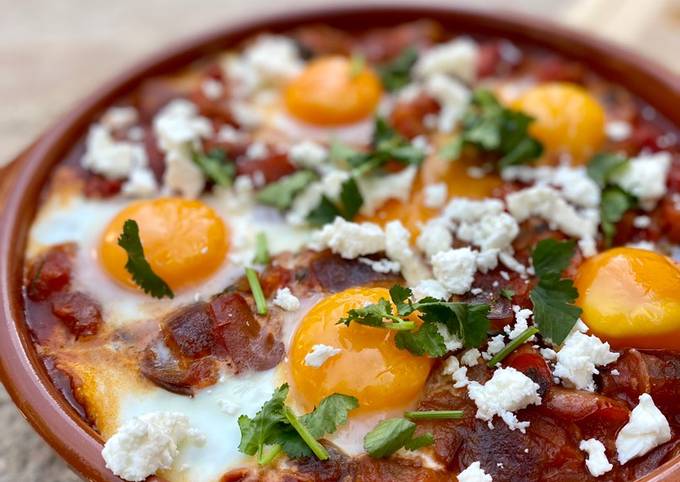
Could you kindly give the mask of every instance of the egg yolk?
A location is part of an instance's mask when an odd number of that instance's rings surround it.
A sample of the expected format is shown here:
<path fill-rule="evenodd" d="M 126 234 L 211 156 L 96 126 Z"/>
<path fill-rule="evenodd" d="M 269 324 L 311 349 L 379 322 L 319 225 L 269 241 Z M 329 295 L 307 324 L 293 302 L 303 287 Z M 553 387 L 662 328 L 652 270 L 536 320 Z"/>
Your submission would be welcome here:
<path fill-rule="evenodd" d="M 381 225 L 393 220 L 400 220 L 413 236 L 418 236 L 421 227 L 425 222 L 438 214 L 440 209 L 429 208 L 425 204 L 425 195 L 424 190 L 429 184 L 443 183 L 447 185 L 448 197 L 464 197 L 474 199 L 482 199 L 490 196 L 495 188 L 499 187 L 503 183 L 498 175 L 490 173 L 480 178 L 472 177 L 467 173 L 469 168 L 479 168 L 479 163 L 472 159 L 459 159 L 454 162 L 435 156 L 431 156 L 426 158 L 414 183 L 412 192 L 409 200 L 403 201 L 394 199 L 387 201 L 373 216 L 360 216 L 358 221 L 369 221 Z"/>
<path fill-rule="evenodd" d="M 291 346 L 289 360 L 294 392 L 306 410 L 310 410 L 324 398 L 334 393 L 356 396 L 360 405 L 358 413 L 403 406 L 415 398 L 423 387 L 429 373 L 432 362 L 429 358 L 416 356 L 405 350 L 398 349 L 394 342 L 395 333 L 390 330 L 352 323 L 348 326 L 336 323 L 351 309 L 378 302 L 381 298 L 390 299 L 388 290 L 384 288 L 362 288 L 350 289 L 328 296 L 313 307 L 303 319 L 296 332 Z M 316 344 L 323 344 L 342 350 L 337 354 L 329 358 L 319 367 L 305 365 L 305 357 Z"/>
<path fill-rule="evenodd" d="M 288 84 L 285 91 L 285 103 L 288 110 L 293 116 L 307 123 L 321 125 L 340 125 L 359 121 L 371 115 L 376 108 L 381 96 L 382 88 L 378 76 L 368 67 L 363 66 L 356 72 L 351 60 L 341 56 L 331 56 L 317 59 L 310 62 L 303 72 Z"/>
<path fill-rule="evenodd" d="M 128 253 L 116 243 L 122 231 L 124 222 L 128 219 L 134 219 L 139 227 L 139 234 L 146 258 L 154 272 L 164 280 L 174 290 L 197 283 L 210 275 L 222 264 L 228 249 L 228 232 L 224 223 L 215 211 L 200 201 L 175 198 L 159 198 L 161 199 L 139 201 L 131 204 L 120 212 L 108 225 L 101 239 L 99 250 L 100 262 L 109 274 L 117 281 L 124 285 L 136 287 L 125 267 Z"/>
<path fill-rule="evenodd" d="M 628 347 L 666 349 L 680 349 L 680 266 L 661 254 L 639 249 L 622 247 L 609 250 L 589 259 L 580 266 L 574 282 L 580 294 L 577 303 L 583 309 L 582 318 L 593 332 L 616 348 Z"/>
<path fill-rule="evenodd" d="M 564 153 L 570 154 L 575 165 L 585 163 L 600 147 L 605 137 L 605 112 L 599 102 L 583 88 L 574 84 L 554 82 L 539 85 L 527 91 L 514 102 L 513 107 L 535 118 L 529 129 L 530 133 L 542 142 L 549 153 L 555 154 Z"/>

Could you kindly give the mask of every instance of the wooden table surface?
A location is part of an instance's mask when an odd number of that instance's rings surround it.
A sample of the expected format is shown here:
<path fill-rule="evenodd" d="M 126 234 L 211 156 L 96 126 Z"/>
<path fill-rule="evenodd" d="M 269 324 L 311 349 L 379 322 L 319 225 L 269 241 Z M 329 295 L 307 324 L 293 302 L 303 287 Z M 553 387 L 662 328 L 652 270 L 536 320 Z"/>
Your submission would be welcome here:
<path fill-rule="evenodd" d="M 289 0 L 278 3 L 268 0 L 202 0 L 193 2 L 178 0 L 121 0 L 105 2 L 101 0 L 0 0 L 0 141 L 0 165 L 6 163 L 60 115 L 99 84 L 120 70 L 170 42 L 236 18 L 275 8 L 291 9 L 291 5 L 328 4 L 331 0 Z M 635 49 L 680 73 L 680 0 L 439 0 L 439 3 L 473 5 L 479 8 L 517 10 L 544 17 L 595 33 Z M 78 480 L 38 437 L 14 409 L 4 390 L 0 386 L 0 425 L 4 428 L 0 441 L 0 482 L 73 482 Z"/>

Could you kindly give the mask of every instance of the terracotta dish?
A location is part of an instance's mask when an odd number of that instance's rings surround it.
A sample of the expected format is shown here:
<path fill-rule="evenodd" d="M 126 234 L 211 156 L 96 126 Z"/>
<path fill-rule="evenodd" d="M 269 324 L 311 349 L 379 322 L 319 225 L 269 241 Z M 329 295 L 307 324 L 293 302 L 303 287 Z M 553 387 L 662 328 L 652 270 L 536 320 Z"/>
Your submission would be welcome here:
<path fill-rule="evenodd" d="M 145 80 L 171 74 L 181 70 L 197 60 L 234 46 L 258 32 L 289 32 L 301 25 L 322 24 L 348 31 L 358 31 L 393 26 L 421 19 L 431 19 L 441 24 L 445 31 L 482 37 L 506 39 L 521 45 L 554 52 L 585 67 L 602 78 L 621 86 L 657 111 L 670 124 L 669 131 L 680 131 L 680 78 L 634 54 L 591 37 L 542 21 L 506 12 L 484 12 L 466 9 L 422 6 L 414 2 L 412 6 L 360 6 L 303 10 L 263 16 L 225 26 L 217 31 L 201 35 L 168 48 L 112 80 L 85 99 L 44 133 L 5 170 L 0 170 L 0 357 L 0 377 L 18 408 L 41 436 L 85 479 L 95 481 L 122 481 L 108 470 L 102 457 L 103 439 L 86 421 L 87 415 L 75 399 L 66 381 L 58 388 L 61 372 L 54 369 L 38 351 L 27 326 L 27 308 L 22 290 L 26 274 L 24 262 L 31 227 L 53 167 L 73 153 L 72 148 L 83 138 L 91 123 L 111 105 L 132 95 Z M 638 480 L 649 482 L 680 480 L 680 455 Z M 259 346 L 264 365 L 266 356 L 283 348 L 266 339 Z M 167 387 L 156 381 L 157 385 L 175 393 L 194 395 L 193 386 Z M 76 337 L 90 334 L 87 327 L 79 327 L 80 332 L 72 331 Z M 235 475 L 225 481 L 242 480 Z M 387 277 L 380 282 L 387 283 L 391 278 Z M 678 350 L 676 344 L 668 349 Z"/>

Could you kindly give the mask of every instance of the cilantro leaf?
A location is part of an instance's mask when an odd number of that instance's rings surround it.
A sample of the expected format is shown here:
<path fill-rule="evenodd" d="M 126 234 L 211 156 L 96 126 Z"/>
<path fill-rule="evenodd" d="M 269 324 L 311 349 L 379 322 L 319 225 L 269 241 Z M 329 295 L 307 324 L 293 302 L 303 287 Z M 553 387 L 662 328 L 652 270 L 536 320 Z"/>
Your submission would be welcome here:
<path fill-rule="evenodd" d="M 387 300 L 382 297 L 377 303 L 367 305 L 361 308 L 350 309 L 345 317 L 340 319 L 336 324 L 344 324 L 348 326 L 352 322 L 369 326 L 397 330 L 408 330 L 412 329 L 416 326 L 414 322 L 405 320 L 393 314 L 392 304 Z M 386 318 L 390 322 L 384 322 Z"/>
<path fill-rule="evenodd" d="M 612 175 L 620 169 L 629 164 L 629 160 L 623 155 L 615 153 L 598 153 L 589 160 L 587 166 L 587 174 L 592 179 L 603 189 L 609 182 Z"/>
<path fill-rule="evenodd" d="M 118 245 L 126 251 L 128 259 L 124 267 L 132 277 L 133 281 L 147 294 L 160 299 L 165 297 L 174 298 L 174 293 L 167 283 L 154 272 L 145 257 L 142 244 L 139 235 L 139 226 L 135 220 L 129 219 L 124 222 L 123 231 L 117 241 Z"/>
<path fill-rule="evenodd" d="M 462 120 L 462 131 L 461 135 L 440 151 L 440 156 L 454 160 L 458 158 L 464 146 L 468 145 L 473 146 L 482 151 L 492 153 L 498 156 L 498 167 L 500 171 L 506 167 L 533 162 L 543 154 L 543 147 L 541 143 L 530 135 L 528 130 L 533 118 L 521 112 L 504 107 L 490 91 L 479 89 L 474 92 L 471 103 Z"/>
<path fill-rule="evenodd" d="M 413 296 L 412 289 L 396 284 L 391 287 L 389 291 L 391 299 L 397 308 L 397 313 L 401 316 L 409 316 L 413 311 L 413 305 L 410 299 Z"/>
<path fill-rule="evenodd" d="M 392 61 L 378 68 L 378 73 L 381 79 L 382 83 L 386 90 L 391 92 L 400 89 L 409 83 L 411 70 L 417 60 L 418 56 L 417 49 L 410 47 L 405 49 Z"/>
<path fill-rule="evenodd" d="M 535 248 L 532 255 L 532 260 L 536 275 L 539 277 L 546 276 L 550 274 L 561 274 L 569 265 L 574 254 L 576 244 L 574 241 L 558 241 L 554 239 L 545 239 L 538 243 Z"/>
<path fill-rule="evenodd" d="M 309 184 L 318 177 L 312 170 L 299 170 L 291 174 L 282 178 L 275 182 L 269 184 L 257 193 L 256 199 L 261 203 L 275 207 L 281 210 L 288 209 L 297 195 Z"/>
<path fill-rule="evenodd" d="M 507 288 L 502 288 L 500 291 L 500 295 L 505 298 L 512 301 L 512 299 L 515 295 L 515 290 Z"/>
<path fill-rule="evenodd" d="M 616 233 L 616 227 L 619 222 L 627 211 L 637 206 L 637 201 L 635 197 L 630 195 L 620 188 L 611 186 L 604 189 L 601 195 L 600 213 L 602 230 L 606 246 L 610 246 Z"/>
<path fill-rule="evenodd" d="M 557 241 L 550 239 L 544 239 L 537 244 L 532 255 L 532 261 L 540 282 L 532 290 L 530 295 L 533 305 L 534 320 L 542 336 L 550 339 L 556 344 L 561 344 L 574 326 L 580 315 L 582 310 L 573 304 L 579 295 L 571 279 L 562 279 L 561 274 L 569 264 L 574 252 L 575 246 L 573 241 Z"/>
<path fill-rule="evenodd" d="M 225 151 L 221 149 L 214 149 L 206 153 L 194 152 L 192 156 L 192 161 L 196 164 L 206 177 L 212 181 L 217 185 L 227 187 L 231 186 L 236 173 L 235 165 L 227 160 Z"/>
<path fill-rule="evenodd" d="M 448 351 L 444 340 L 438 329 L 437 323 L 431 322 L 425 322 L 417 330 L 411 331 L 403 331 L 396 334 L 395 342 L 398 348 L 407 350 L 416 355 L 421 356 L 426 354 L 432 357 L 440 357 L 445 355 Z"/>
<path fill-rule="evenodd" d="M 243 415 L 239 416 L 238 423 L 241 434 L 241 440 L 238 448 L 241 452 L 252 456 L 258 453 L 262 453 L 264 445 L 275 443 L 277 440 L 278 432 L 285 428 L 286 421 L 283 411 L 284 404 L 288 393 L 289 388 L 286 383 L 276 389 L 270 400 L 266 402 L 253 418 Z"/>
<path fill-rule="evenodd" d="M 355 179 L 351 177 L 342 183 L 338 203 L 333 203 L 327 196 L 323 195 L 319 204 L 307 215 L 307 221 L 314 226 L 320 226 L 332 222 L 338 215 L 350 221 L 357 215 L 363 203 L 363 198 L 357 184 Z"/>
<path fill-rule="evenodd" d="M 295 416 L 291 409 L 284 403 L 290 388 L 285 384 L 275 390 L 271 398 L 252 419 L 244 414 L 239 417 L 238 422 L 241 433 L 240 451 L 248 455 L 258 455 L 258 461 L 262 463 L 271 457 L 264 457 L 264 446 L 269 445 L 280 446 L 289 457 L 297 458 L 315 455 L 322 460 L 328 458 L 328 454 L 317 440 L 326 434 L 335 432 L 338 426 L 346 423 L 348 419 L 348 412 L 358 407 L 358 402 L 355 397 L 339 394 L 333 394 L 323 399 L 313 411 L 300 417 Z"/>
<path fill-rule="evenodd" d="M 416 429 L 416 424 L 408 420 L 401 418 L 394 418 L 382 421 L 364 437 L 364 448 L 369 455 L 374 458 L 381 458 L 388 457 L 401 448 L 404 447 L 410 450 L 414 450 L 433 443 L 433 438 L 431 434 L 427 434 L 416 438 L 412 438 Z"/>

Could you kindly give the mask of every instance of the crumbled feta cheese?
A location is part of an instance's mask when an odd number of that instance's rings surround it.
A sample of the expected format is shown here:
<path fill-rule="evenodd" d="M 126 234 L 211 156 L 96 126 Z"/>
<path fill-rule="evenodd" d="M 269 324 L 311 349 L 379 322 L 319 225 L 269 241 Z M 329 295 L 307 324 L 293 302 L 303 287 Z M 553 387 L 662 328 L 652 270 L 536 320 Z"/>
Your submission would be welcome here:
<path fill-rule="evenodd" d="M 206 98 L 210 100 L 216 100 L 220 98 L 224 92 L 224 88 L 222 83 L 215 79 L 205 79 L 201 84 L 201 91 Z"/>
<path fill-rule="evenodd" d="M 481 354 L 479 350 L 475 348 L 467 350 L 462 356 L 461 359 L 462 364 L 471 367 L 477 365 L 479 361 Z"/>
<path fill-rule="evenodd" d="M 169 469 L 179 453 L 179 445 L 186 440 L 193 439 L 200 443 L 201 438 L 196 431 L 192 430 L 189 425 L 189 418 L 183 414 L 172 412 L 153 412 L 130 420 L 121 426 L 117 431 L 106 443 L 102 452 L 107 468 L 124 480 L 137 482 L 142 481 L 159 470 Z"/>
<path fill-rule="evenodd" d="M 218 405 L 221 411 L 226 414 L 232 416 L 236 416 L 242 413 L 242 408 L 237 404 L 229 400 L 223 399 L 218 400 Z"/>
<path fill-rule="evenodd" d="M 443 339 L 446 348 L 448 352 L 455 351 L 463 347 L 462 341 L 455 335 L 451 333 L 445 325 L 441 323 L 437 323 L 437 328 L 438 332 Z"/>
<path fill-rule="evenodd" d="M 502 250 L 508 248 L 519 232 L 519 227 L 516 220 L 507 213 L 500 213 L 488 214 L 483 216 L 474 222 L 462 222 L 457 231 L 457 237 L 462 240 L 478 246 L 483 250 L 492 249 L 497 249 Z"/>
<path fill-rule="evenodd" d="M 273 304 L 287 311 L 297 311 L 300 307 L 300 302 L 298 298 L 292 294 L 291 290 L 288 287 L 278 288 L 275 297 L 273 300 Z"/>
<path fill-rule="evenodd" d="M 495 355 L 505 348 L 505 344 L 504 337 L 501 333 L 491 338 L 488 344 L 486 352 L 483 353 L 482 356 L 485 360 L 490 360 Z"/>
<path fill-rule="evenodd" d="M 430 258 L 440 252 L 450 249 L 453 242 L 453 236 L 450 230 L 448 223 L 438 218 L 434 218 L 426 223 L 417 239 L 416 244 L 420 250 L 424 252 L 428 258 Z"/>
<path fill-rule="evenodd" d="M 620 464 L 624 464 L 634 458 L 645 454 L 654 448 L 666 442 L 671 439 L 671 431 L 668 421 L 661 411 L 656 406 L 650 394 L 645 393 L 639 396 L 639 404 L 632 410 L 628 423 L 622 427 L 617 436 L 616 440 L 617 456 Z"/>
<path fill-rule="evenodd" d="M 453 198 L 445 208 L 444 215 L 447 218 L 457 222 L 466 222 L 471 223 L 476 221 L 487 215 L 498 214 L 504 212 L 504 205 L 502 201 L 497 199 L 492 199 L 474 200 L 463 198 Z"/>
<path fill-rule="evenodd" d="M 637 197 L 641 205 L 644 209 L 651 210 L 656 206 L 658 200 L 666 194 L 667 188 L 666 181 L 671 165 L 672 155 L 667 152 L 656 152 L 658 153 L 640 155 L 630 161 L 626 168 L 616 172 L 612 177 L 612 181 L 617 184 L 627 192 Z"/>
<path fill-rule="evenodd" d="M 475 417 L 491 423 L 494 416 L 500 416 L 511 430 L 519 429 L 523 434 L 530 422 L 519 422 L 513 412 L 525 408 L 531 404 L 540 405 L 541 398 L 537 391 L 541 388 L 524 374 L 511 367 L 497 369 L 490 380 L 483 385 L 473 381 L 468 384 L 468 395 L 475 403 L 478 409 Z"/>
<path fill-rule="evenodd" d="M 443 207 L 448 197 L 448 187 L 446 183 L 436 183 L 427 185 L 424 189 L 424 199 L 423 201 L 425 206 L 432 209 L 437 209 Z"/>
<path fill-rule="evenodd" d="M 349 172 L 338 170 L 332 170 L 328 172 L 318 181 L 310 183 L 304 191 L 296 196 L 290 209 L 286 216 L 286 221 L 295 226 L 299 226 L 305 224 L 307 217 L 312 210 L 316 208 L 324 195 L 331 199 L 336 199 L 339 195 L 343 184 L 350 176 Z"/>
<path fill-rule="evenodd" d="M 504 331 L 508 336 L 509 340 L 513 340 L 519 336 L 528 329 L 528 321 L 534 313 L 529 309 L 523 309 L 517 305 L 512 306 L 515 316 L 515 324 L 512 328 L 509 326 L 504 326 Z M 532 341 L 535 337 L 533 336 L 526 341 Z"/>
<path fill-rule="evenodd" d="M 451 249 L 436 254 L 431 258 L 431 262 L 435 278 L 451 293 L 456 294 L 463 294 L 469 291 L 474 280 L 474 276 L 477 270 L 477 253 L 468 247 L 463 248 Z"/>
<path fill-rule="evenodd" d="M 342 350 L 328 345 L 322 344 L 317 344 L 313 346 L 311 351 L 307 353 L 304 359 L 305 365 L 317 368 L 321 366 L 330 358 L 340 353 Z"/>
<path fill-rule="evenodd" d="M 349 222 L 337 216 L 333 223 L 326 224 L 322 229 L 314 233 L 311 245 L 314 249 L 320 250 L 328 248 L 333 252 L 339 254 L 346 259 L 353 259 L 358 257 L 383 251 L 385 250 L 386 237 L 382 230 L 378 225 L 371 223 L 357 223 Z"/>
<path fill-rule="evenodd" d="M 484 290 L 481 288 L 472 288 L 470 291 L 471 294 L 476 296 L 477 295 L 482 294 Z"/>
<path fill-rule="evenodd" d="M 627 247 L 630 247 L 645 250 L 652 251 L 656 251 L 656 247 L 654 243 L 650 241 L 644 240 L 626 244 Z"/>
<path fill-rule="evenodd" d="M 533 216 L 540 217 L 554 227 L 569 235 L 582 239 L 592 239 L 596 237 L 599 221 L 599 217 L 592 214 L 581 213 L 565 201 L 560 192 L 550 187 L 539 185 L 511 193 L 506 198 L 507 205 L 510 212 L 519 223 Z"/>
<path fill-rule="evenodd" d="M 357 180 L 358 186 L 363 198 L 363 202 L 360 213 L 367 216 L 372 216 L 385 202 L 391 199 L 395 199 L 405 202 L 410 198 L 411 190 L 417 171 L 416 166 L 409 166 L 394 174 L 366 176 L 361 177 Z"/>
<path fill-rule="evenodd" d="M 126 107 L 112 107 L 107 110 L 100 119 L 100 123 L 109 130 L 120 130 L 129 128 L 137 123 L 139 116 L 137 110 L 133 107 L 128 106 Z"/>
<path fill-rule="evenodd" d="M 298 166 L 310 168 L 318 168 L 328 158 L 328 149 L 322 145 L 314 141 L 304 140 L 291 146 L 288 153 L 292 163 Z"/>
<path fill-rule="evenodd" d="M 610 371 L 610 374 L 613 376 L 619 376 L 620 374 L 619 370 L 618 369 L 614 369 Z"/>
<path fill-rule="evenodd" d="M 413 295 L 414 300 L 418 301 L 424 298 L 429 297 L 441 300 L 447 300 L 449 297 L 449 292 L 443 287 L 441 283 L 433 279 L 424 279 L 419 281 L 416 285 L 412 287 Z"/>
<path fill-rule="evenodd" d="M 597 366 L 603 366 L 618 360 L 619 354 L 611 351 L 608 343 L 604 343 L 597 337 L 593 335 L 587 335 L 578 331 L 574 331 L 566 338 L 561 349 L 557 353 L 557 362 L 555 366 L 554 375 L 576 388 L 591 391 L 595 390 L 594 374 L 598 374 Z"/>
<path fill-rule="evenodd" d="M 476 78 L 477 60 L 479 50 L 478 45 L 470 38 L 461 37 L 434 47 L 421 54 L 414 68 L 415 75 L 419 78 L 428 78 L 438 74 L 452 75 L 458 77 L 466 82 L 471 83 Z"/>
<path fill-rule="evenodd" d="M 381 273 L 399 273 L 401 269 L 400 263 L 385 258 L 377 260 L 369 259 L 371 258 L 362 257 L 358 259 L 360 262 L 369 266 L 376 272 Z"/>
<path fill-rule="evenodd" d="M 212 135 L 213 128 L 211 122 L 207 119 L 199 116 L 196 106 L 192 103 L 182 99 L 170 101 L 153 119 L 153 128 L 158 141 L 158 146 L 165 154 L 166 169 L 164 175 L 164 184 L 167 191 L 179 193 L 187 197 L 197 197 L 202 191 L 205 184 L 205 179 L 201 171 L 192 160 L 192 150 L 200 148 L 200 139 Z"/>
<path fill-rule="evenodd" d="M 233 101 L 229 105 L 230 109 L 235 121 L 242 127 L 248 129 L 253 129 L 258 127 L 263 120 L 263 116 L 260 112 L 247 102 Z"/>
<path fill-rule="evenodd" d="M 444 364 L 442 372 L 445 375 L 450 375 L 454 383 L 453 388 L 462 388 L 468 385 L 470 382 L 467 377 L 467 367 L 461 367 L 459 361 L 455 356 L 450 356 Z"/>
<path fill-rule="evenodd" d="M 498 258 L 499 252 L 495 249 L 490 249 L 479 252 L 477 256 L 477 268 L 480 272 L 485 273 L 492 270 L 496 268 L 498 264 Z"/>
<path fill-rule="evenodd" d="M 415 284 L 424 279 L 431 278 L 431 273 L 419 256 L 410 246 L 410 232 L 403 225 L 400 221 L 390 221 L 385 227 L 385 250 L 387 257 L 401 264 L 401 272 L 408 284 Z"/>
<path fill-rule="evenodd" d="M 610 121 L 605 124 L 605 132 L 607 136 L 610 140 L 618 142 L 623 141 L 629 138 L 632 133 L 632 128 L 631 124 L 625 121 Z"/>
<path fill-rule="evenodd" d="M 458 482 L 492 482 L 492 476 L 488 474 L 482 469 L 479 461 L 476 461 L 468 466 L 467 468 L 458 474 L 457 479 Z"/>
<path fill-rule="evenodd" d="M 585 464 L 589 471 L 595 478 L 613 469 L 613 465 L 608 461 L 603 443 L 596 439 L 592 438 L 587 440 L 581 440 L 578 448 L 588 454 Z"/>
<path fill-rule="evenodd" d="M 651 218 L 648 216 L 642 215 L 640 216 L 636 216 L 633 221 L 633 226 L 636 228 L 640 229 L 644 229 L 648 228 L 651 224 Z"/>
<path fill-rule="evenodd" d="M 134 197 L 147 197 L 156 194 L 158 187 L 154 173 L 148 167 L 140 167 L 132 170 L 126 182 L 122 185 L 121 190 L 122 194 Z"/>
<path fill-rule="evenodd" d="M 439 131 L 446 133 L 453 132 L 466 110 L 471 98 L 471 94 L 468 88 L 459 81 L 444 74 L 434 74 L 425 82 L 425 91 L 440 104 L 440 111 L 437 117 L 437 127 Z"/>
<path fill-rule="evenodd" d="M 545 347 L 547 348 L 540 348 L 539 352 L 543 358 L 549 361 L 555 360 L 557 355 L 556 351 L 550 348 Z"/>
<path fill-rule="evenodd" d="M 560 188 L 563 197 L 571 203 L 577 206 L 591 208 L 598 208 L 600 201 L 600 187 L 588 175 L 585 168 L 581 167 L 561 166 L 556 167 L 544 166 L 533 167 L 529 166 L 512 166 L 503 170 L 502 177 L 505 181 L 520 181 L 524 183 L 534 183 L 538 185 L 546 185 Z"/>
<path fill-rule="evenodd" d="M 249 145 L 245 153 L 246 157 L 253 160 L 261 159 L 266 157 L 269 153 L 268 148 L 266 144 L 260 141 L 255 141 Z"/>
<path fill-rule="evenodd" d="M 230 125 L 224 125 L 217 131 L 217 139 L 218 141 L 236 144 L 237 143 L 245 142 L 247 135 Z"/>
<path fill-rule="evenodd" d="M 517 261 L 515 257 L 506 251 L 501 251 L 503 252 L 498 253 L 498 258 L 503 265 L 509 269 L 522 275 L 527 273 L 528 269 L 524 265 Z"/>
<path fill-rule="evenodd" d="M 115 140 L 108 129 L 101 124 L 94 124 L 90 129 L 87 135 L 85 153 L 81 160 L 82 167 L 110 179 L 123 179 L 129 176 L 133 170 L 147 166 L 148 162 L 146 152 L 141 144 Z"/>

